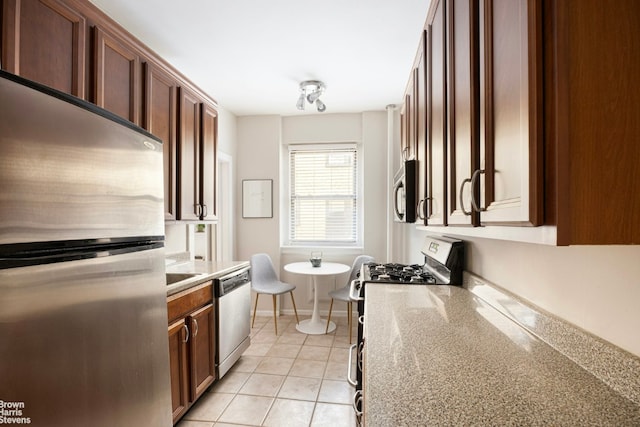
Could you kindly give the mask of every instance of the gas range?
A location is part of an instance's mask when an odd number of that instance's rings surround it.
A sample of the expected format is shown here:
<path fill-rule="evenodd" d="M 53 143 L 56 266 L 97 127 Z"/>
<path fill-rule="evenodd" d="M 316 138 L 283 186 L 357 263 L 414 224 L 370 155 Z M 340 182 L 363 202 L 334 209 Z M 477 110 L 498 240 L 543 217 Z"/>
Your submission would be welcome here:
<path fill-rule="evenodd" d="M 423 285 L 449 285 L 462 286 L 462 274 L 464 267 L 464 242 L 455 239 L 444 237 L 427 237 L 421 251 L 424 256 L 425 261 L 424 265 L 414 264 L 386 263 L 364 263 L 357 278 L 351 283 L 350 298 L 355 301 L 364 299 L 364 284 L 369 283 Z"/>

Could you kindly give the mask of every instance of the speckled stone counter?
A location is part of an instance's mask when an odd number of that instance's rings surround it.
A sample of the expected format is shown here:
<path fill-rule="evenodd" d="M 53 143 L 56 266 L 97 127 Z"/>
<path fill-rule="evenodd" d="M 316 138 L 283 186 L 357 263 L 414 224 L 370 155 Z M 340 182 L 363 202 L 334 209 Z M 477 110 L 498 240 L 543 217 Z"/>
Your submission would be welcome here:
<path fill-rule="evenodd" d="M 365 310 L 365 343 L 364 415 L 366 426 L 640 426 L 640 406 L 612 389 L 602 381 L 467 290 L 457 287 L 367 284 Z"/>
<path fill-rule="evenodd" d="M 196 276 L 168 285 L 167 286 L 167 296 L 169 296 L 197 285 L 206 281 L 215 279 L 242 268 L 249 267 L 249 261 L 230 261 L 224 262 L 202 261 L 187 261 L 166 266 L 166 273 L 189 274 L 196 274 Z"/>

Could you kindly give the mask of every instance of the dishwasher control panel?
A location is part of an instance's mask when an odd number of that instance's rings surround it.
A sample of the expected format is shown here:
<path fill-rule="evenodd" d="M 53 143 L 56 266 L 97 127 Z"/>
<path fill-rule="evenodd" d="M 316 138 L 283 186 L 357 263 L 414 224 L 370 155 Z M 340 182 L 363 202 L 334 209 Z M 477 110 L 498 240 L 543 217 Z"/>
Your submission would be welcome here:
<path fill-rule="evenodd" d="M 219 298 L 242 286 L 251 282 L 250 269 L 251 268 L 247 267 L 230 273 L 215 280 L 215 296 Z"/>

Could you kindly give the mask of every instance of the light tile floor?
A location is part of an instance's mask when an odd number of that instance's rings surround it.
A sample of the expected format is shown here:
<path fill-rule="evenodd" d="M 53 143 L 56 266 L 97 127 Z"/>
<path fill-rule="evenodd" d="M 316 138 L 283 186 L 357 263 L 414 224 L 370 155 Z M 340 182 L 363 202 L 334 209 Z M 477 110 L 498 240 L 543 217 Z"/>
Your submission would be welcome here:
<path fill-rule="evenodd" d="M 278 335 L 276 336 L 272 317 L 256 317 L 255 326 L 251 332 L 251 345 L 236 364 L 221 380 L 214 384 L 182 418 L 177 427 L 271 426 L 314 427 L 324 426 L 337 427 L 355 427 L 355 416 L 351 403 L 355 389 L 346 381 L 349 347 L 347 318 L 332 319 L 338 324 L 335 332 L 325 335 L 307 335 L 297 331 L 294 316 L 279 316 L 278 321 Z M 355 342 L 356 331 L 354 324 L 353 337 Z"/>

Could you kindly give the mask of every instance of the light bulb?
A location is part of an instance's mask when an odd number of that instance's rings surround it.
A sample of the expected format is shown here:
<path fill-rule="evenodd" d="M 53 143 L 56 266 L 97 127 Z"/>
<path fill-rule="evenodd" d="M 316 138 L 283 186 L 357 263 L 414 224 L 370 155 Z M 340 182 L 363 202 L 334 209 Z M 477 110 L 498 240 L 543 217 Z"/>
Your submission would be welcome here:
<path fill-rule="evenodd" d="M 302 92 L 296 104 L 296 107 L 300 110 L 304 110 L 305 108 L 305 94 L 303 93 Z"/>
<path fill-rule="evenodd" d="M 313 92 L 308 95 L 307 96 L 307 101 L 311 104 L 313 104 L 319 97 L 321 93 L 319 91 L 315 90 Z"/>
<path fill-rule="evenodd" d="M 317 99 L 315 103 L 316 103 L 317 110 L 320 112 L 324 112 L 326 109 L 326 105 L 319 99 Z"/>

